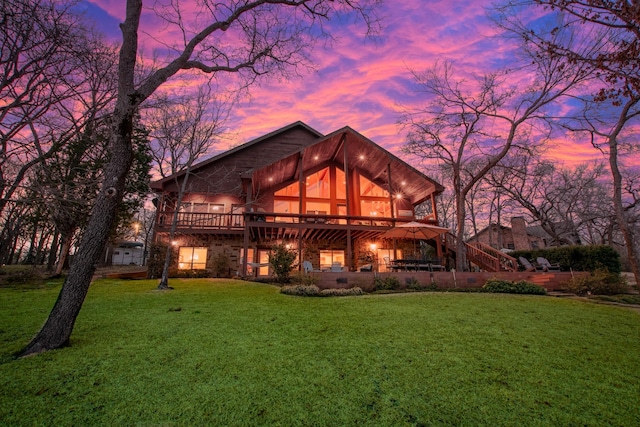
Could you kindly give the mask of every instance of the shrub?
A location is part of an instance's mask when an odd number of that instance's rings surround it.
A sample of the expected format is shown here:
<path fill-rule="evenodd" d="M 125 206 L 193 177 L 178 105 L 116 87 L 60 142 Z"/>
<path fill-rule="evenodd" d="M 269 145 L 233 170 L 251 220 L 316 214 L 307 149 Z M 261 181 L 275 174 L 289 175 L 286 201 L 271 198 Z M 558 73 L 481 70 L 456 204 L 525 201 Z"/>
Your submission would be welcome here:
<path fill-rule="evenodd" d="M 169 271 L 169 277 L 174 278 L 206 278 L 211 277 L 211 273 L 207 270 L 181 270 L 173 269 Z"/>
<path fill-rule="evenodd" d="M 568 282 L 566 290 L 574 293 L 578 295 L 613 295 L 626 293 L 629 288 L 624 278 L 619 274 L 612 273 L 605 271 L 596 271 L 587 276 L 577 277 Z"/>
<path fill-rule="evenodd" d="M 425 290 L 434 291 L 438 289 L 438 285 L 434 282 L 427 284 L 423 284 L 418 281 L 415 277 L 412 277 L 410 278 L 405 279 L 406 289 L 413 290 L 420 290 L 424 291 Z"/>
<path fill-rule="evenodd" d="M 213 258 L 213 272 L 216 277 L 230 277 L 230 258 L 226 251 L 221 253 L 216 254 Z"/>
<path fill-rule="evenodd" d="M 346 288 L 333 288 L 321 290 L 315 285 L 288 285 L 282 287 L 280 292 L 287 295 L 304 296 L 315 296 L 319 297 L 340 296 L 348 296 L 363 295 L 364 291 L 360 287 Z"/>
<path fill-rule="evenodd" d="M 579 246 L 567 246 L 525 251 L 516 251 L 510 254 L 512 256 L 516 258 L 522 256 L 528 259 L 535 259 L 541 256 L 546 258 L 552 263 L 559 263 L 562 270 L 567 272 L 570 268 L 575 271 L 591 271 L 606 270 L 613 273 L 619 273 L 621 269 L 620 255 L 610 246 L 601 245 Z"/>
<path fill-rule="evenodd" d="M 273 246 L 271 252 L 270 250 L 268 261 L 273 271 L 277 281 L 280 283 L 289 283 L 290 273 L 294 266 L 297 255 L 295 251 L 289 248 L 283 243 Z"/>
<path fill-rule="evenodd" d="M 354 287 L 352 288 L 335 288 L 325 289 L 320 292 L 320 296 L 352 296 L 363 295 L 364 291 L 358 287 Z"/>
<path fill-rule="evenodd" d="M 510 281 L 497 279 L 491 279 L 484 284 L 482 288 L 482 292 L 499 293 L 526 294 L 541 295 L 545 295 L 546 291 L 544 287 L 529 282 L 523 281 L 514 282 Z"/>
<path fill-rule="evenodd" d="M 376 277 L 374 281 L 375 289 L 376 291 L 385 290 L 395 290 L 399 289 L 401 285 L 399 279 L 394 276 L 388 276 L 384 278 Z"/>
<path fill-rule="evenodd" d="M 32 266 L 9 266 L 11 267 L 0 268 L 0 286 L 11 285 L 20 285 L 37 282 L 41 282 L 45 278 L 45 274 Z"/>
<path fill-rule="evenodd" d="M 149 254 L 147 260 L 147 278 L 152 279 L 158 278 L 162 273 L 162 266 L 161 259 L 163 262 L 167 247 L 167 246 L 157 242 L 152 244 L 149 248 Z"/>
<path fill-rule="evenodd" d="M 320 289 L 315 285 L 289 285 L 287 286 L 283 286 L 280 291 L 281 293 L 289 295 L 304 296 L 320 296 Z"/>

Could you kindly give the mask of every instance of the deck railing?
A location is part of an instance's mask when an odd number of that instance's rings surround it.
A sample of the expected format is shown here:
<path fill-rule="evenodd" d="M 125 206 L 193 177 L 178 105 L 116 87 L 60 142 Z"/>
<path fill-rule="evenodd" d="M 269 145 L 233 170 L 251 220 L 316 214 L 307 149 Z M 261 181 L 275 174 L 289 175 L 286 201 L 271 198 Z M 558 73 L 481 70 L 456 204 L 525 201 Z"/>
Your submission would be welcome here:
<path fill-rule="evenodd" d="M 244 217 L 243 213 L 223 213 L 219 214 L 178 212 L 177 223 L 178 228 L 203 229 L 240 229 L 244 228 Z M 170 227 L 175 212 L 164 212 L 160 214 L 158 222 L 161 227 Z"/>
<path fill-rule="evenodd" d="M 295 224 L 307 224 L 312 225 L 317 224 L 380 227 L 392 227 L 398 224 L 413 220 L 413 218 L 393 218 L 362 216 L 329 215 L 319 214 L 299 214 L 263 212 L 228 213 L 215 214 L 209 213 L 196 213 L 182 212 L 178 213 L 177 224 L 178 228 L 203 229 L 243 229 L 246 222 L 255 223 L 275 223 L 284 225 L 288 223 Z M 175 212 L 168 211 L 160 214 L 159 223 L 160 227 L 166 228 L 170 227 Z M 428 223 L 436 223 L 431 220 L 424 220 Z"/>
<path fill-rule="evenodd" d="M 516 259 L 490 246 L 477 242 L 465 243 L 467 259 L 485 270 L 494 272 L 505 271 L 517 271 L 518 264 Z M 445 238 L 446 246 L 452 251 L 456 251 L 456 236 L 451 233 L 446 233 Z"/>

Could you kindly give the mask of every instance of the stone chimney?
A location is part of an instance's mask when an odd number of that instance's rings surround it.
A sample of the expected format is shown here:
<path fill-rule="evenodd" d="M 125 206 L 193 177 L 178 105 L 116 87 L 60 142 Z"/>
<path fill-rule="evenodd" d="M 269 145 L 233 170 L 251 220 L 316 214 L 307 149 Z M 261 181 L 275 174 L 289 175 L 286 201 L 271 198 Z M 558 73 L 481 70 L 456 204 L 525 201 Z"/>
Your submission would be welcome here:
<path fill-rule="evenodd" d="M 527 233 L 527 229 L 525 221 L 523 217 L 512 217 L 511 222 L 512 233 L 514 244 L 515 250 L 527 250 L 531 249 L 531 247 Z"/>

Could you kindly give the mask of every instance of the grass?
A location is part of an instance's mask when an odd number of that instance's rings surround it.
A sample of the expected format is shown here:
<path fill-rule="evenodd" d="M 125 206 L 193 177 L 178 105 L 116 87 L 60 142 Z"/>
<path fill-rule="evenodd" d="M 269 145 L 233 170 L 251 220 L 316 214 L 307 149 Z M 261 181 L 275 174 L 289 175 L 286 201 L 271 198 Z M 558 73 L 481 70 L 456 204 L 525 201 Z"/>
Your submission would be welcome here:
<path fill-rule="evenodd" d="M 24 346 L 45 319 L 57 295 L 59 284 L 36 288 L 0 288 L 0 425 L 31 425 L 162 425 L 177 426 L 210 425 L 259 426 L 266 425 L 373 426 L 467 425 L 472 426 L 640 425 L 640 366 L 640 315 L 629 309 L 548 297 L 483 294 L 420 293 L 333 298 L 304 298 L 281 295 L 276 287 L 237 281 L 196 279 L 172 281 L 173 292 L 154 291 L 155 281 L 100 280 L 93 284 L 74 330 L 71 347 L 16 361 L 10 355 Z"/>

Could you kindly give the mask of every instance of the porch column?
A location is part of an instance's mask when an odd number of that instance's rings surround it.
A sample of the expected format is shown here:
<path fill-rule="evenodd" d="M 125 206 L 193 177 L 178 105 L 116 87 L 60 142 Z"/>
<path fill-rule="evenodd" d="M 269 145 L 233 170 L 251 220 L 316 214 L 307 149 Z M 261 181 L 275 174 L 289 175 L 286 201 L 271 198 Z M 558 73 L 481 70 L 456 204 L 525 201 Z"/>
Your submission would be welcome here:
<path fill-rule="evenodd" d="M 246 203 L 247 209 L 245 209 L 244 224 L 243 247 L 243 256 L 241 270 L 241 276 L 246 278 L 247 272 L 247 267 L 248 249 L 250 232 L 248 224 L 252 216 L 247 216 L 246 213 L 247 210 L 252 211 L 253 209 L 252 205 L 253 201 L 253 179 L 249 178 L 246 187 Z"/>
<path fill-rule="evenodd" d="M 298 220 L 299 224 L 302 222 L 300 216 L 303 212 L 304 203 L 304 199 L 306 196 L 306 191 L 304 179 L 303 163 L 304 151 L 298 157 L 299 184 L 299 213 Z M 299 225 L 298 230 L 298 270 L 302 271 L 303 266 L 302 265 L 303 260 L 302 257 L 302 247 L 303 243 L 302 234 L 303 228 Z"/>
<path fill-rule="evenodd" d="M 394 220 L 396 218 L 395 213 L 396 207 L 394 203 L 394 198 L 392 181 L 390 163 L 387 163 L 387 168 L 388 188 L 389 196 L 391 212 L 391 216 Z M 395 220 L 393 223 L 394 227 L 395 225 Z"/>
<path fill-rule="evenodd" d="M 350 180 L 351 178 L 349 170 L 348 157 L 347 143 L 346 132 L 341 137 L 341 141 L 343 145 L 343 152 L 344 158 L 343 163 L 345 175 L 346 206 L 347 216 L 348 217 L 347 224 L 347 268 L 350 272 L 352 268 L 352 249 L 351 226 L 351 203 Z"/>

